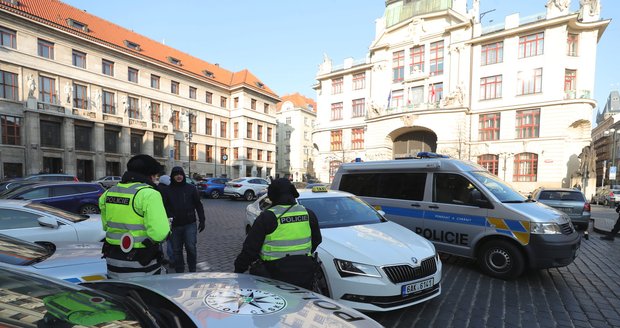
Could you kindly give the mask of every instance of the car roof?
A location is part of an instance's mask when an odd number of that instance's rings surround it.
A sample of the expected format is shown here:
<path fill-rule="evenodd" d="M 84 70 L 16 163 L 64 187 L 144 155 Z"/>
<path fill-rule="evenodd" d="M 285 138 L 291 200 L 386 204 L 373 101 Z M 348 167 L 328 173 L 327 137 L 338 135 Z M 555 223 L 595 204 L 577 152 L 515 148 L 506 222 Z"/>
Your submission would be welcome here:
<path fill-rule="evenodd" d="M 376 161 L 344 163 L 339 167 L 339 171 L 346 173 L 346 172 L 400 170 L 409 170 L 413 169 L 428 170 L 470 171 L 486 171 L 485 168 L 473 162 L 469 161 L 452 158 L 418 158 L 414 159 L 403 159 Z"/>
<path fill-rule="evenodd" d="M 336 190 L 328 190 L 325 192 L 313 192 L 312 189 L 298 189 L 299 196 L 298 199 L 302 199 L 323 198 L 329 198 L 350 197 L 355 195 L 347 192 Z"/>
<path fill-rule="evenodd" d="M 581 191 L 576 189 L 570 188 L 540 188 L 540 191 L 553 191 L 570 192 L 577 192 L 581 193 Z"/>

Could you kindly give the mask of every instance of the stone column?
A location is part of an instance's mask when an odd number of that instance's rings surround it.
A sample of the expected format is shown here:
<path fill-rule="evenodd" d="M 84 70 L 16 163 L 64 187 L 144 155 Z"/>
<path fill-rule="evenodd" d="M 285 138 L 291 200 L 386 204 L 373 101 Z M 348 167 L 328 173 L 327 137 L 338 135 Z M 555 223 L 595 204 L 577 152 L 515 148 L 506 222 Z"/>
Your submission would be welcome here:
<path fill-rule="evenodd" d="M 95 178 L 102 177 L 106 175 L 105 149 L 105 126 L 103 123 L 97 122 L 94 125 L 92 138 L 94 151 L 96 152 L 94 165 L 95 167 Z"/>
<path fill-rule="evenodd" d="M 121 127 L 120 146 L 120 152 L 123 156 L 121 160 L 121 171 L 125 171 L 126 165 L 129 160 L 131 156 L 131 129 L 128 127 Z"/>
<path fill-rule="evenodd" d="M 25 148 L 24 169 L 25 176 L 38 173 L 42 170 L 42 152 L 40 146 L 40 118 L 38 112 L 25 111 L 24 114 L 24 144 Z"/>
<path fill-rule="evenodd" d="M 75 136 L 74 119 L 65 117 L 62 124 L 62 147 L 64 148 L 63 161 L 63 173 L 74 175 L 77 175 L 76 159 L 75 150 Z"/>

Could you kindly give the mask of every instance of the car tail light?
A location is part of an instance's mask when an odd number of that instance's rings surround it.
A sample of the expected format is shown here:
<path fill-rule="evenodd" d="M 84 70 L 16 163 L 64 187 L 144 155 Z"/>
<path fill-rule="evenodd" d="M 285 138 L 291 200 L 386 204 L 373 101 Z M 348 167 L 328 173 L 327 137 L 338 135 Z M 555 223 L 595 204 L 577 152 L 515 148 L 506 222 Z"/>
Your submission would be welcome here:
<path fill-rule="evenodd" d="M 239 188 L 243 186 L 240 184 L 232 184 L 232 187 L 237 188 Z"/>
<path fill-rule="evenodd" d="M 591 210 L 591 206 L 590 203 L 586 202 L 584 205 L 583 211 L 588 212 L 592 211 Z"/>

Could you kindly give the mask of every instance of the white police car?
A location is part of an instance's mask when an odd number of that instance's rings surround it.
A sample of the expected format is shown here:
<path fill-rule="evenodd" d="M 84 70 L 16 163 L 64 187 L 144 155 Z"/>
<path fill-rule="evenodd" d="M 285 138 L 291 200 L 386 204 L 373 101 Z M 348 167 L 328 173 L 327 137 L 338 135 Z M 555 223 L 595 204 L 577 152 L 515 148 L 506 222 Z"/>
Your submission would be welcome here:
<path fill-rule="evenodd" d="M 322 233 L 322 242 L 316 250 L 322 263 L 322 272 L 319 273 L 318 284 L 321 293 L 356 309 L 367 311 L 388 311 L 413 305 L 429 300 L 441 294 L 440 286 L 442 265 L 432 243 L 409 230 L 395 223 L 387 221 L 380 213 L 352 194 L 344 192 L 328 190 L 324 187 L 316 187 L 311 190 L 299 190 L 298 202 L 316 213 Z M 246 230 L 247 232 L 260 212 L 272 204 L 265 194 L 246 208 Z"/>

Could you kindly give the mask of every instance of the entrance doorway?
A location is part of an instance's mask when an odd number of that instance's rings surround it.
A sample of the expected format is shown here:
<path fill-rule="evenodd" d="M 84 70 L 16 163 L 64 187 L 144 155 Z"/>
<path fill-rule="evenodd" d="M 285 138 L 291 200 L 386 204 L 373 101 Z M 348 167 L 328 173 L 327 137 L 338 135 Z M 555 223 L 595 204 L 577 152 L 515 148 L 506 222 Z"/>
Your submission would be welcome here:
<path fill-rule="evenodd" d="M 23 167 L 21 163 L 3 163 L 3 171 L 4 175 L 3 179 L 10 179 L 20 177 L 24 176 L 23 175 Z"/>
<path fill-rule="evenodd" d="M 63 167 L 62 158 L 48 157 L 43 157 L 43 168 L 42 173 L 51 173 L 49 174 L 63 173 Z"/>
<path fill-rule="evenodd" d="M 435 133 L 428 131 L 413 131 L 401 135 L 395 138 L 394 142 L 393 153 L 393 158 L 403 158 L 416 156 L 418 152 L 436 152 L 437 146 L 437 137 Z"/>
<path fill-rule="evenodd" d="M 121 162 L 114 162 L 106 161 L 106 175 L 109 176 L 121 176 L 120 163 Z"/>
<path fill-rule="evenodd" d="M 89 182 L 93 180 L 94 178 L 94 168 L 93 161 L 91 160 L 82 160 L 78 159 L 77 162 L 77 177 L 79 181 L 85 181 Z"/>

